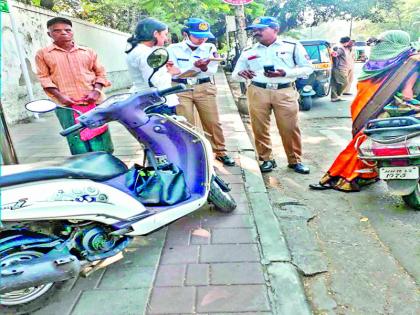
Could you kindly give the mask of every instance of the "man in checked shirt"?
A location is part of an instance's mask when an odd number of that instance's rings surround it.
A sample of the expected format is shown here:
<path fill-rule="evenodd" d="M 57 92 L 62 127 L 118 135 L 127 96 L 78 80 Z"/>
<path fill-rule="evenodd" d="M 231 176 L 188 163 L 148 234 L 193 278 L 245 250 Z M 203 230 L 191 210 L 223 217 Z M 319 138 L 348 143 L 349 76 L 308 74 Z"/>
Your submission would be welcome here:
<path fill-rule="evenodd" d="M 53 40 L 52 44 L 38 51 L 35 58 L 38 78 L 46 94 L 61 105 L 85 112 L 96 106 L 102 99 L 102 88 L 111 85 L 107 79 L 104 67 L 99 63 L 97 55 L 92 49 L 77 45 L 73 39 L 72 22 L 66 18 L 56 17 L 47 21 L 48 35 Z M 72 154 L 78 154 L 96 151 L 104 151 L 113 152 L 113 146 L 107 125 L 92 130 L 86 129 L 66 137 Z M 57 108 L 56 114 L 63 129 L 74 125 L 77 114 L 69 109 Z"/>

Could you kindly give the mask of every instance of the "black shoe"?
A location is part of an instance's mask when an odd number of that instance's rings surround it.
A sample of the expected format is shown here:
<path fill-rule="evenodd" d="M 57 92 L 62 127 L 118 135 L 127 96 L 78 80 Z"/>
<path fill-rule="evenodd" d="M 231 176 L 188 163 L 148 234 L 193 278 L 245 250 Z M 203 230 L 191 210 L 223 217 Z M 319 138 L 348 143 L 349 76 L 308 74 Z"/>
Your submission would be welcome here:
<path fill-rule="evenodd" d="M 310 169 L 306 166 L 301 163 L 297 163 L 295 164 L 289 164 L 288 167 L 292 169 L 296 172 L 302 174 L 308 174 L 310 173 Z"/>
<path fill-rule="evenodd" d="M 353 95 L 352 93 L 344 92 L 342 95 L 350 96 Z"/>
<path fill-rule="evenodd" d="M 266 172 L 270 172 L 275 168 L 277 167 L 275 160 L 266 160 L 268 161 L 263 161 L 263 162 L 260 166 L 260 168 L 261 172 L 265 173 Z"/>
<path fill-rule="evenodd" d="M 233 158 L 227 155 L 222 155 L 224 156 L 218 156 L 217 155 L 216 160 L 221 161 L 224 165 L 229 166 L 235 166 L 235 162 Z"/>

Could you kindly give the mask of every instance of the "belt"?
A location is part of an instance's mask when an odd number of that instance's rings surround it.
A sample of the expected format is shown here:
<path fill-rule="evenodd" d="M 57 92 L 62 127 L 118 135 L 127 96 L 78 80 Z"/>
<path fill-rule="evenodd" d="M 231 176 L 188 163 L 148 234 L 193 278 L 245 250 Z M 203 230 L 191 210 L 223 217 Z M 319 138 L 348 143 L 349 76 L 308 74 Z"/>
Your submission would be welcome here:
<path fill-rule="evenodd" d="M 292 87 L 292 83 L 287 83 L 283 84 L 277 83 L 263 83 L 252 81 L 251 84 L 258 87 L 266 89 L 275 89 L 273 90 L 281 89 L 285 88 Z"/>
<path fill-rule="evenodd" d="M 191 85 L 201 84 L 211 82 L 211 80 L 208 76 L 207 78 L 203 78 L 199 79 L 195 78 L 185 79 L 172 79 L 173 82 L 186 84 Z"/>

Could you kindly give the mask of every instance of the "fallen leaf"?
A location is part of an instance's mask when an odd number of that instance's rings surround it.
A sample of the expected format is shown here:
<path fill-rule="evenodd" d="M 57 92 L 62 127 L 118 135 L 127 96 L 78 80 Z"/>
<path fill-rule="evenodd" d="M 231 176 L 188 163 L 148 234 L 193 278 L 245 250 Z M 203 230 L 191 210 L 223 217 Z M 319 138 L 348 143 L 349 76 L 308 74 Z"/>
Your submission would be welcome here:
<path fill-rule="evenodd" d="M 226 299 L 231 296 L 230 295 L 229 292 L 223 289 L 218 288 L 214 288 L 204 296 L 200 304 L 203 306 L 210 304 L 218 300 L 222 299 Z"/>
<path fill-rule="evenodd" d="M 369 219 L 366 217 L 362 217 L 360 220 L 360 222 L 367 222 Z"/>
<path fill-rule="evenodd" d="M 210 232 L 204 229 L 200 228 L 201 229 L 197 229 L 192 232 L 192 235 L 206 238 L 210 238 Z"/>

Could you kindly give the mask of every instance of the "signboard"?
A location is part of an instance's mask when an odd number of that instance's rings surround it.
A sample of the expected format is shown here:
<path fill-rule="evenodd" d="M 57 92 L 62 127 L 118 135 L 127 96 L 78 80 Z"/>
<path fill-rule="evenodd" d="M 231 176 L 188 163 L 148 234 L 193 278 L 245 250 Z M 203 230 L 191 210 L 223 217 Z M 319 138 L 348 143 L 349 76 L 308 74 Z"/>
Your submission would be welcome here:
<path fill-rule="evenodd" d="M 236 25 L 236 23 L 235 16 L 231 16 L 227 15 L 225 16 L 226 20 L 226 31 L 229 32 L 233 32 L 237 30 Z"/>
<path fill-rule="evenodd" d="M 223 0 L 223 2 L 233 5 L 245 5 L 250 3 L 254 1 L 255 0 Z"/>
<path fill-rule="evenodd" d="M 9 10 L 6 0 L 0 0 L 0 12 L 4 12 L 8 13 L 9 11 Z"/>

